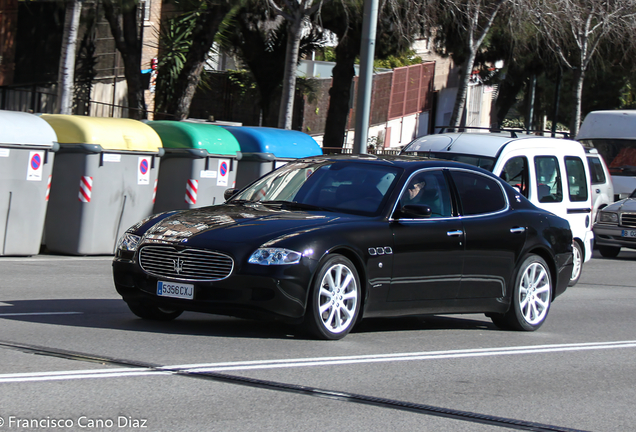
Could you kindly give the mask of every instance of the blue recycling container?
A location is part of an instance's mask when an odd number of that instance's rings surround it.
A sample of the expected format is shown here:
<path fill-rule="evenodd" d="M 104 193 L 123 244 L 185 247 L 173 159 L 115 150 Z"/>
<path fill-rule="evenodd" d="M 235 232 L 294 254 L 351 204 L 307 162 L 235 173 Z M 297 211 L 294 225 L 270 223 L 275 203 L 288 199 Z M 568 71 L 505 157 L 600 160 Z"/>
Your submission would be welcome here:
<path fill-rule="evenodd" d="M 265 127 L 235 126 L 223 126 L 235 137 L 239 144 L 240 150 L 239 158 L 240 162 L 236 178 L 236 188 L 242 188 L 255 180 L 290 161 L 300 158 L 322 155 L 322 149 L 310 135 L 299 131 Z"/>

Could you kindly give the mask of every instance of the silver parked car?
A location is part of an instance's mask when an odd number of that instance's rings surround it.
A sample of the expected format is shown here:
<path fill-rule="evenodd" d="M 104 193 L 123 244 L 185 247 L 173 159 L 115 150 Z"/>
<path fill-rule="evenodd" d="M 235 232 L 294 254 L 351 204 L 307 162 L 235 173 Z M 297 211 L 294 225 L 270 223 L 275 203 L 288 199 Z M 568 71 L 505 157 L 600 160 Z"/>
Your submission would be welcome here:
<path fill-rule="evenodd" d="M 602 256 L 611 258 L 615 257 L 619 254 L 621 247 L 636 249 L 636 190 L 634 190 L 628 198 L 616 202 L 600 210 L 597 221 L 593 228 L 595 238 L 595 242 Z"/>

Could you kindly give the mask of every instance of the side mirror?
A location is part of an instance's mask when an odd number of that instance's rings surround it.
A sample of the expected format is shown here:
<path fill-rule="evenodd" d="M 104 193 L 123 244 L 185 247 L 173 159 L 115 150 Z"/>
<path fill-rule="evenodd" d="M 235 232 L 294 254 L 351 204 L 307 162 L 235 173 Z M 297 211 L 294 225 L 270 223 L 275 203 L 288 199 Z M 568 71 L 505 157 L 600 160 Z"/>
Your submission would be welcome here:
<path fill-rule="evenodd" d="M 429 218 L 432 214 L 432 209 L 426 205 L 421 205 L 409 204 L 405 205 L 399 209 L 399 214 L 400 218 Z"/>
<path fill-rule="evenodd" d="M 238 192 L 238 189 L 234 188 L 229 188 L 224 191 L 224 197 L 225 201 L 227 201 L 234 195 Z"/>

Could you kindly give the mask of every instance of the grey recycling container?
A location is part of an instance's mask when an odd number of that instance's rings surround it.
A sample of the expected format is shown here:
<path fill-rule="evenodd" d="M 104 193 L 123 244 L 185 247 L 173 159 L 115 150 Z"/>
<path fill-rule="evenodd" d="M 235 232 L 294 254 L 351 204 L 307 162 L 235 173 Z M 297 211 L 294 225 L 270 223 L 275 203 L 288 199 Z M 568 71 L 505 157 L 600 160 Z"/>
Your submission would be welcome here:
<path fill-rule="evenodd" d="M 54 153 L 58 147 L 56 134 L 51 126 L 37 115 L 20 112 L 0 110 L 0 255 L 29 256 L 38 254 L 41 248 L 45 217 L 48 201 L 48 188 L 50 183 L 54 161 Z"/>
<path fill-rule="evenodd" d="M 227 130 L 237 139 L 240 148 L 239 165 L 236 181 L 236 188 L 243 188 L 255 180 L 290 161 L 300 158 L 321 155 L 323 150 L 311 136 L 300 131 L 263 127 L 239 126 L 222 126 Z"/>
<path fill-rule="evenodd" d="M 60 146 L 53 171 L 49 203 L 45 223 L 44 243 L 49 252 L 73 255 L 112 255 L 119 237 L 131 226 L 152 213 L 158 169 L 163 150 L 160 139 L 154 130 L 140 121 L 128 119 L 102 118 L 70 115 L 41 115 L 55 130 Z"/>
<path fill-rule="evenodd" d="M 154 208 L 154 213 L 177 209 L 188 209 L 224 203 L 224 191 L 235 186 L 237 167 L 238 142 L 231 133 L 219 126 L 211 124 L 182 121 L 154 121 L 146 123 L 160 136 L 164 150 L 159 171 L 157 193 Z"/>

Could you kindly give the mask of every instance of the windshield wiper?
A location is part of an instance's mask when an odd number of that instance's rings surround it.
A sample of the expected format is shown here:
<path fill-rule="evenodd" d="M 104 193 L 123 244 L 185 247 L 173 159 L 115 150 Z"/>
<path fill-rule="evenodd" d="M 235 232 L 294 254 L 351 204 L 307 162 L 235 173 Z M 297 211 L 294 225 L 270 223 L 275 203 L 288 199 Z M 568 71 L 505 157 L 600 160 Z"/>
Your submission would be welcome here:
<path fill-rule="evenodd" d="M 227 202 L 230 204 L 236 204 L 253 203 L 257 203 L 260 201 L 253 200 L 237 199 L 233 199 Z"/>
<path fill-rule="evenodd" d="M 295 201 L 273 200 L 275 201 L 262 201 L 261 203 L 265 205 L 280 205 L 281 207 L 293 209 L 308 210 L 331 211 L 329 209 L 310 204 L 297 202 Z"/>

